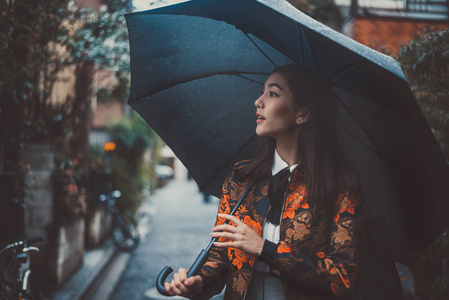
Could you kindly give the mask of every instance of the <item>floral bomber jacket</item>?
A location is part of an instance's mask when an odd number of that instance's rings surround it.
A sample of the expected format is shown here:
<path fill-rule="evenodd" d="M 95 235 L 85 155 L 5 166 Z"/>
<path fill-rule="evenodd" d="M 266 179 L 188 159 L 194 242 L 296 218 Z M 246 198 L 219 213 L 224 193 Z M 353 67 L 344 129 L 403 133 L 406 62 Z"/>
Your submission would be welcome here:
<path fill-rule="evenodd" d="M 348 297 L 357 279 L 357 248 L 361 224 L 361 215 L 358 196 L 345 193 L 340 194 L 336 205 L 335 214 L 326 235 L 325 221 L 323 216 L 314 212 L 315 205 L 307 201 L 305 194 L 304 176 L 297 169 L 293 172 L 287 192 L 281 222 L 280 241 L 268 255 L 262 254 L 261 259 L 270 265 L 270 273 L 282 280 L 285 298 L 306 300 L 325 299 L 344 299 Z M 210 257 L 201 270 L 200 275 L 203 279 L 203 292 L 194 299 L 207 299 L 220 292 L 226 283 L 225 299 L 243 299 L 252 274 L 255 257 L 235 248 L 220 248 L 213 247 Z M 237 217 L 261 235 L 266 214 L 269 208 L 268 193 L 269 180 L 259 180 L 254 184 L 236 213 Z M 229 214 L 249 185 L 250 180 L 240 180 L 234 173 L 235 169 L 241 167 L 245 162 L 236 163 L 224 183 L 218 213 Z M 222 224 L 225 220 L 217 217 L 216 224 Z"/>

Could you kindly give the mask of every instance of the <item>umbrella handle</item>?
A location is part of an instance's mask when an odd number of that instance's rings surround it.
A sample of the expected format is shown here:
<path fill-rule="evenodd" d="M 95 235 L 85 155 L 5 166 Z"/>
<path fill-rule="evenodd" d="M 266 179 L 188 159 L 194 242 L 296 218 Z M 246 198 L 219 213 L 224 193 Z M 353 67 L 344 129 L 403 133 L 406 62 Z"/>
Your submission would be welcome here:
<path fill-rule="evenodd" d="M 192 265 L 188 272 L 187 277 L 189 277 L 197 275 L 209 256 L 209 251 L 203 249 L 200 253 L 195 261 Z M 156 281 L 156 287 L 159 293 L 165 296 L 170 296 L 166 291 L 164 285 L 164 283 L 166 279 L 173 271 L 173 270 L 170 266 L 166 266 L 159 274 Z M 213 243 L 215 239 L 211 242 L 211 244 Z M 210 249 L 210 247 L 207 248 Z"/>
<path fill-rule="evenodd" d="M 166 266 L 159 274 L 156 281 L 156 287 L 158 291 L 161 295 L 167 296 L 171 296 L 166 291 L 164 285 L 164 283 L 169 274 L 173 272 L 173 270 L 170 266 Z"/>

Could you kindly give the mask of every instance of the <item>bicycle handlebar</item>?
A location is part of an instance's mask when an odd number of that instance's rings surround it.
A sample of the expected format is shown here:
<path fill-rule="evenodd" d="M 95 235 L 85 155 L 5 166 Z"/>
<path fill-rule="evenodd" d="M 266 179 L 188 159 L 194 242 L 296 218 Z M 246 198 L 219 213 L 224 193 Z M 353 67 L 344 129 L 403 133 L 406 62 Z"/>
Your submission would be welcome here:
<path fill-rule="evenodd" d="M 0 250 L 0 254 L 9 249 L 14 248 L 20 246 L 26 246 L 26 245 L 35 243 L 39 242 L 44 241 L 44 238 L 42 237 L 39 237 L 28 240 L 29 239 L 22 239 L 15 242 L 9 244 L 4 247 Z"/>

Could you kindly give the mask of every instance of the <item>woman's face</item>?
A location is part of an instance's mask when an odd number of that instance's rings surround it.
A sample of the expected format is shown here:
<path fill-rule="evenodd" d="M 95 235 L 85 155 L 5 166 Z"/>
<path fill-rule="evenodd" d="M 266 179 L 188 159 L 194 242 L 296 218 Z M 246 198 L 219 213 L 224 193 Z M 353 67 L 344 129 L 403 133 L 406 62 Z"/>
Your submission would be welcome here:
<path fill-rule="evenodd" d="M 301 110 L 295 110 L 293 107 L 293 95 L 283 75 L 279 73 L 273 73 L 268 79 L 265 84 L 263 94 L 254 102 L 257 109 L 256 118 L 257 126 L 256 135 L 270 137 L 277 139 L 283 136 L 297 135 L 299 128 L 297 121 L 301 114 Z"/>

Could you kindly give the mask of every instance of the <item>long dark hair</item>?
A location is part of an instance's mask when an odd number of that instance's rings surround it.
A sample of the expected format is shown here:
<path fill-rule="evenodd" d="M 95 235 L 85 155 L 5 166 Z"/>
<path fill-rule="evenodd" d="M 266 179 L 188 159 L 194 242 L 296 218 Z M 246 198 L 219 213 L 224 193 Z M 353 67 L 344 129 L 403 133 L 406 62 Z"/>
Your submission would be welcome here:
<path fill-rule="evenodd" d="M 279 73 L 284 76 L 294 97 L 293 105 L 294 109 L 309 107 L 310 113 L 308 121 L 300 125 L 301 129 L 299 133 L 299 157 L 301 157 L 301 167 L 304 173 L 308 201 L 313 201 L 318 209 L 323 211 L 328 216 L 333 215 L 338 194 L 344 191 L 359 192 L 359 179 L 343 155 L 337 138 L 336 103 L 336 98 L 326 77 L 317 71 L 298 65 L 285 65 L 287 66 L 276 67 L 272 73 Z M 237 175 L 243 177 L 270 178 L 276 144 L 275 139 L 267 137 L 259 137 L 259 149 L 254 159 L 236 171 Z"/>

